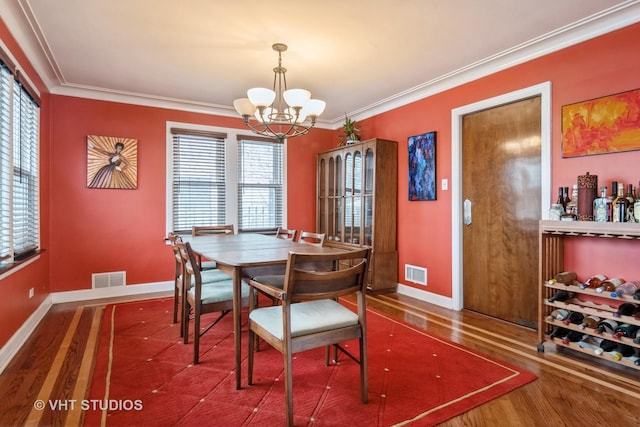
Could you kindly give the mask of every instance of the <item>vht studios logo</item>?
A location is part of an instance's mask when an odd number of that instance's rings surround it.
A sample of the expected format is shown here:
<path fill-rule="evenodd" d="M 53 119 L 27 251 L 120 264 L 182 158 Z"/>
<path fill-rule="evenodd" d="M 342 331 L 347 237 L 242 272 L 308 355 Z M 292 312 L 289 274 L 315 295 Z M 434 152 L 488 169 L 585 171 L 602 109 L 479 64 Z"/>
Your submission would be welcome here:
<path fill-rule="evenodd" d="M 38 410 L 43 410 L 47 408 L 53 411 L 67 411 L 79 409 L 85 411 L 94 410 L 125 411 L 139 411 L 143 409 L 143 405 L 141 400 L 101 400 L 97 399 L 85 400 L 68 399 L 66 400 L 50 400 L 46 401 L 42 400 L 36 400 L 34 403 L 34 408 Z"/>

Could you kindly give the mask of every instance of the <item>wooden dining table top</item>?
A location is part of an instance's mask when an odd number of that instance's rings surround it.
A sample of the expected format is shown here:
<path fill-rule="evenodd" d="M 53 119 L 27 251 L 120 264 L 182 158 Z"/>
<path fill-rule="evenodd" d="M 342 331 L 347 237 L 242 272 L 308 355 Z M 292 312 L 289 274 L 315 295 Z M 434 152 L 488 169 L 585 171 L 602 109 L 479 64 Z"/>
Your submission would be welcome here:
<path fill-rule="evenodd" d="M 340 249 L 325 246 L 321 247 L 279 238 L 272 236 L 253 233 L 241 233 L 230 235 L 187 236 L 183 239 L 189 242 L 194 251 L 206 258 L 231 267 L 247 267 L 285 263 L 290 252 L 311 253 L 331 253 L 344 251 Z"/>

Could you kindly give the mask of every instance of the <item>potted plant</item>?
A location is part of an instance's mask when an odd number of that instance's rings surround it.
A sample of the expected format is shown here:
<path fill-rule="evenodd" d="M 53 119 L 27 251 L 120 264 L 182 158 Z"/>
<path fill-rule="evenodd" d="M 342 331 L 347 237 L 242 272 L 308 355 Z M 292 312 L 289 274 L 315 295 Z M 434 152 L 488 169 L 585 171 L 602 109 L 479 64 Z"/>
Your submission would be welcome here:
<path fill-rule="evenodd" d="M 343 134 L 340 135 L 341 140 L 340 145 L 349 145 L 359 141 L 359 135 L 360 129 L 357 125 L 356 121 L 351 119 L 345 114 L 345 121 L 342 126 Z"/>

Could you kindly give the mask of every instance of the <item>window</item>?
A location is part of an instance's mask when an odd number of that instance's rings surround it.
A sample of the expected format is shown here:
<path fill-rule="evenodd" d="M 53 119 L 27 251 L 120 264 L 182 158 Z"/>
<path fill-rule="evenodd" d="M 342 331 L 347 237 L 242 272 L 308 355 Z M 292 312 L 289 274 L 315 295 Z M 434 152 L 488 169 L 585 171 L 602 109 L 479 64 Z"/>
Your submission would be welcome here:
<path fill-rule="evenodd" d="M 0 62 L 0 259 L 4 267 L 33 255 L 39 248 L 39 107 L 31 89 L 22 84 L 19 73 L 11 70 L 5 62 Z"/>
<path fill-rule="evenodd" d="M 192 225 L 213 225 L 234 224 L 239 231 L 260 231 L 273 230 L 286 224 L 285 153 L 285 144 L 259 136 L 239 134 L 237 129 L 215 128 L 173 123 L 168 123 L 168 146 L 167 231 L 190 232 Z"/>
<path fill-rule="evenodd" d="M 252 139 L 243 135 L 238 142 L 238 199 L 239 209 L 238 222 L 240 230 L 262 230 L 275 229 L 283 224 L 283 144 L 277 141 Z"/>

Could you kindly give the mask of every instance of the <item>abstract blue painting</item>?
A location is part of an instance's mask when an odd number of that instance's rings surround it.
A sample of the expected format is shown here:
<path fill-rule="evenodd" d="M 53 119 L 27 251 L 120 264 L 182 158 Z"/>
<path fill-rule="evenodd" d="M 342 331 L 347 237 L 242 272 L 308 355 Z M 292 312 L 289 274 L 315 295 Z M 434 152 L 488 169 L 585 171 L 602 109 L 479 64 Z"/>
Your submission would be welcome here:
<path fill-rule="evenodd" d="M 408 169 L 409 181 L 408 185 L 409 193 L 409 201 L 436 200 L 436 131 L 430 132 L 408 138 Z"/>

